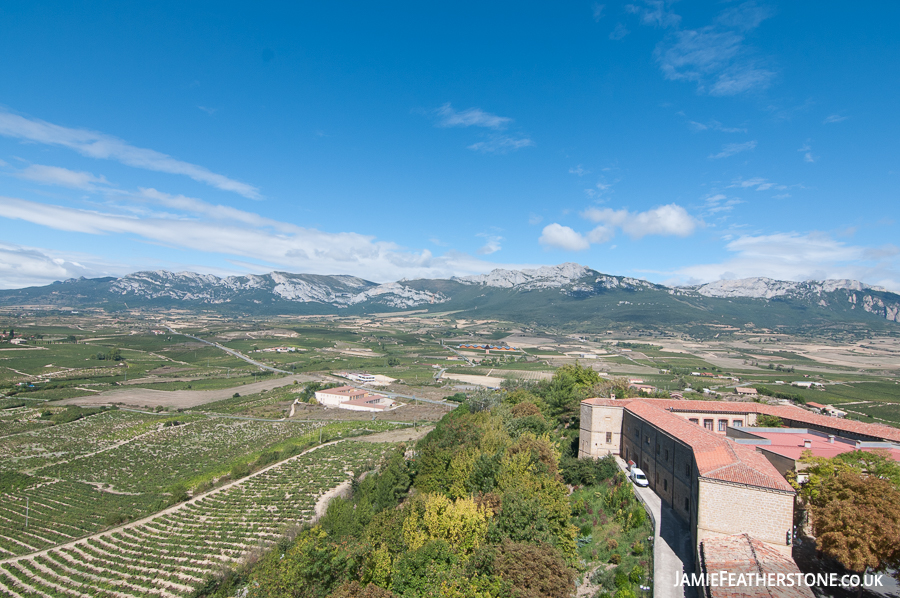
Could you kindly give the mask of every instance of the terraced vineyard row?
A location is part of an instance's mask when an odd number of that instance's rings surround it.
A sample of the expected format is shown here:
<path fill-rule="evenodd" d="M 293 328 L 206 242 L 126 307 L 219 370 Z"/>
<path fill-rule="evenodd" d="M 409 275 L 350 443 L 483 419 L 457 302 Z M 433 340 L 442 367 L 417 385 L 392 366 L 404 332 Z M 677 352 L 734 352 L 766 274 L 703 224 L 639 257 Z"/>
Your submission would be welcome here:
<path fill-rule="evenodd" d="M 309 451 L 220 490 L 214 491 L 146 520 L 29 556 L 12 558 L 0 563 L 0 593 L 17 598 L 47 597 L 144 596 L 186 596 L 207 576 L 235 562 L 247 551 L 273 543 L 290 527 L 312 518 L 316 501 L 323 493 L 373 464 L 385 450 L 385 445 L 362 442 L 345 441 Z"/>

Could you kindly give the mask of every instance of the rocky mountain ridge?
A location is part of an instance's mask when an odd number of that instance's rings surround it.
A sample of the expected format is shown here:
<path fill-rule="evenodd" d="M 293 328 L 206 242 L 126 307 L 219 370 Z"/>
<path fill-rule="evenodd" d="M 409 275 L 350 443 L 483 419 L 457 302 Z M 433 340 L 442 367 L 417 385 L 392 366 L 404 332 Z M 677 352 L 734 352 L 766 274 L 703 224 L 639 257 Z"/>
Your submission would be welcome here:
<path fill-rule="evenodd" d="M 497 269 L 485 274 L 444 279 L 416 279 L 380 284 L 357 277 L 272 272 L 268 274 L 224 277 L 189 272 L 141 271 L 120 278 L 74 279 L 42 287 L 0 291 L 0 305 L 94 306 L 109 309 L 140 306 L 212 309 L 234 313 L 313 314 L 366 313 L 408 309 L 477 311 L 479 316 L 555 324 L 595 322 L 598 327 L 630 322 L 630 326 L 655 327 L 696 322 L 740 327 L 747 322 L 767 322 L 772 326 L 820 326 L 843 322 L 876 321 L 900 322 L 900 294 L 852 280 L 791 282 L 762 278 L 720 281 L 689 287 L 667 287 L 636 278 L 605 274 L 576 263 L 521 270 Z"/>

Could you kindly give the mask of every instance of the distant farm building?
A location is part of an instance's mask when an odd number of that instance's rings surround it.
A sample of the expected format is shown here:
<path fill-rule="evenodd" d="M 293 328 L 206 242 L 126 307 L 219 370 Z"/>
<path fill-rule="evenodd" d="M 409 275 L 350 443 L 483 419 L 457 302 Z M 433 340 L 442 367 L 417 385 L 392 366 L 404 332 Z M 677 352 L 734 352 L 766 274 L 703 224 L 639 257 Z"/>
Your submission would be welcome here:
<path fill-rule="evenodd" d="M 514 347 L 503 345 L 475 344 L 460 344 L 456 348 L 465 350 L 483 350 L 487 352 L 491 351 L 510 352 L 515 352 L 520 350 L 516 347 Z"/>
<path fill-rule="evenodd" d="M 327 407 L 335 407 L 348 410 L 378 412 L 386 410 L 394 406 L 394 401 L 386 396 L 369 392 L 369 391 L 348 386 L 340 387 L 316 391 L 315 398 L 321 404 Z"/>
<path fill-rule="evenodd" d="M 737 387 L 735 390 L 737 394 L 742 395 L 752 395 L 754 396 L 759 394 L 756 388 L 748 387 Z"/>

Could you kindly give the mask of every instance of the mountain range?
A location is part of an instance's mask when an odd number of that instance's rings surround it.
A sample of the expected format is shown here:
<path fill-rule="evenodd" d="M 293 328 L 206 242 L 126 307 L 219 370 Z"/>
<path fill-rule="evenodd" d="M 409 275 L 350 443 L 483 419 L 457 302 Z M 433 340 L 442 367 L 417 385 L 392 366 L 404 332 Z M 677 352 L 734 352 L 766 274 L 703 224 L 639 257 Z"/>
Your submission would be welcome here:
<path fill-rule="evenodd" d="M 262 275 L 220 277 L 189 272 L 142 271 L 119 278 L 72 279 L 41 287 L 0 291 L 0 306 L 38 305 L 65 308 L 100 307 L 109 310 L 144 307 L 214 310 L 229 314 L 359 314 L 405 310 L 464 311 L 469 317 L 506 319 L 522 323 L 594 329 L 620 328 L 655 329 L 697 325 L 806 329 L 850 323 L 894 330 L 900 320 L 900 294 L 852 280 L 834 280 L 795 282 L 758 278 L 719 281 L 690 287 L 669 287 L 630 277 L 608 275 L 573 262 L 534 269 L 514 270 L 498 269 L 486 274 L 445 279 L 418 279 L 379 284 L 357 277 L 274 272 Z"/>

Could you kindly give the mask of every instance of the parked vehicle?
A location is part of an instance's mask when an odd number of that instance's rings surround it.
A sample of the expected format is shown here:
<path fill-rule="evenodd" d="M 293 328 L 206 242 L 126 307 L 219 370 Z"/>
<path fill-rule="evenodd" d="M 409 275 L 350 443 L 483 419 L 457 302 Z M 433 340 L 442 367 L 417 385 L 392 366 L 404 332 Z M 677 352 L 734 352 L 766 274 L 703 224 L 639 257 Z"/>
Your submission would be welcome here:
<path fill-rule="evenodd" d="M 635 485 L 642 487 L 646 487 L 649 486 L 649 481 L 644 473 L 641 469 L 634 467 L 631 468 L 630 476 Z"/>

